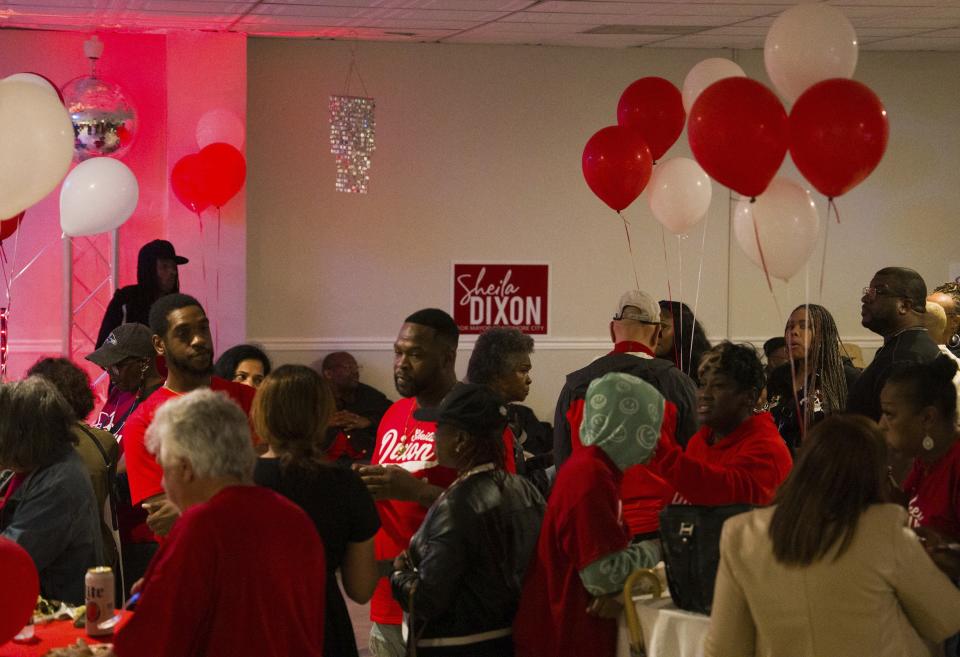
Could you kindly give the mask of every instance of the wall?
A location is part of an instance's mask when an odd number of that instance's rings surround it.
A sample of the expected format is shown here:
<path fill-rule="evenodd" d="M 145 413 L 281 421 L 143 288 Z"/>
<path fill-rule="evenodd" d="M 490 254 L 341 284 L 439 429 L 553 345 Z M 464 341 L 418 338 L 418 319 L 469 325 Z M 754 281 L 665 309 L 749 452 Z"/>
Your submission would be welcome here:
<path fill-rule="evenodd" d="M 660 75 L 679 85 L 691 66 L 709 56 L 730 56 L 730 52 L 644 49 L 617 50 L 529 47 L 416 45 L 251 39 L 248 45 L 249 106 L 248 335 L 267 346 L 280 362 L 309 362 L 336 348 L 353 350 L 365 368 L 363 378 L 393 393 L 390 375 L 391 343 L 404 316 L 423 306 L 451 307 L 451 260 L 536 261 L 552 263 L 551 335 L 537 340 L 531 404 L 541 416 L 550 417 L 564 375 L 608 348 L 607 324 L 619 294 L 634 285 L 622 224 L 587 188 L 579 171 L 582 147 L 594 131 L 613 122 L 618 94 L 635 78 Z M 862 53 L 856 77 L 879 93 L 890 113 L 891 137 L 886 157 L 871 178 L 839 201 L 841 223 L 830 225 L 823 295 L 818 290 L 821 250 L 790 285 L 776 283 L 776 304 L 761 274 L 729 240 L 730 195 L 716 184 L 708 219 L 685 240 L 666 236 L 668 270 L 660 231 L 642 198 L 624 213 L 632 224 L 635 259 L 643 287 L 663 299 L 668 293 L 689 302 L 699 293 L 699 316 L 711 337 L 759 341 L 781 332 L 786 313 L 802 300 L 821 301 L 835 313 L 842 335 L 872 352 L 880 341 L 859 325 L 859 291 L 881 265 L 913 265 L 931 283 L 942 282 L 960 257 L 952 246 L 952 218 L 960 200 L 955 171 L 960 167 L 960 135 L 953 129 L 960 93 L 959 54 Z M 334 191 L 334 163 L 329 151 L 328 96 L 342 92 L 352 52 L 377 110 L 377 144 L 368 196 L 341 194 Z M 767 82 L 760 51 L 734 53 L 749 75 Z M 684 135 L 667 156 L 689 154 Z M 463 374 L 471 345 L 465 339 L 458 369 Z"/>
<path fill-rule="evenodd" d="M 178 159 L 198 149 L 195 135 L 198 118 L 211 109 L 225 109 L 245 120 L 246 98 L 246 38 L 238 34 L 181 33 L 166 36 L 99 32 L 105 50 L 98 66 L 98 75 L 121 85 L 138 113 L 138 134 L 131 148 L 121 159 L 137 176 L 140 193 L 138 208 L 120 230 L 119 285 L 135 283 L 137 254 L 141 244 L 156 238 L 167 238 L 192 261 L 180 270 L 182 289 L 199 297 L 207 305 L 220 339 L 229 345 L 241 341 L 245 334 L 245 272 L 246 206 L 243 192 L 224 206 L 222 228 L 218 250 L 215 209 L 204 213 L 208 233 L 201 239 L 197 217 L 181 206 L 169 189 L 169 172 Z M 10 327 L 10 378 L 18 378 L 39 355 L 62 353 L 62 327 L 66 319 L 61 300 L 63 295 L 63 258 L 60 240 L 58 187 L 28 212 L 18 234 L 4 242 L 9 266 L 18 271 L 40 254 L 13 286 Z M 89 74 L 89 65 L 83 54 L 84 33 L 0 30 L 0 78 L 23 70 L 43 74 L 60 87 L 75 77 Z M 96 257 L 85 239 L 75 239 L 74 244 L 75 270 L 92 267 Z M 94 336 L 109 295 L 104 290 L 84 311 Z M 78 360 L 91 349 L 82 346 L 75 356 Z M 106 250 L 107 238 L 97 237 L 100 246 Z M 202 274 L 205 259 L 207 275 Z"/>

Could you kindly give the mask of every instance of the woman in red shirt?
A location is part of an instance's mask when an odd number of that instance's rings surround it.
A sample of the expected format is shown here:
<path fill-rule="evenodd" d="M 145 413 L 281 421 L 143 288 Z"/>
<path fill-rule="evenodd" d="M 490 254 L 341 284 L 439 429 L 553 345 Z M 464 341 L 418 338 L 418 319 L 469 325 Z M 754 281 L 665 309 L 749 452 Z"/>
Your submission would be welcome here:
<path fill-rule="evenodd" d="M 882 391 L 880 399 L 882 412 L 880 424 L 892 449 L 915 459 L 911 471 L 901 486 L 906 498 L 910 523 L 926 541 L 928 550 L 936 563 L 952 578 L 960 577 L 960 554 L 955 547 L 960 535 L 960 435 L 957 426 L 957 392 L 952 379 L 957 370 L 955 362 L 943 355 L 931 362 L 907 366 L 892 373 Z"/>

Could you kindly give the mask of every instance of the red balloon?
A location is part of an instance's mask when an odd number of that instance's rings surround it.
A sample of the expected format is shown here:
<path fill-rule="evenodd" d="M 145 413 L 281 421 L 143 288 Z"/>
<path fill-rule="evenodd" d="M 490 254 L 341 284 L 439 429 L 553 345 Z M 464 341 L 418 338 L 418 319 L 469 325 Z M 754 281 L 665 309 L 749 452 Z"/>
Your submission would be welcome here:
<path fill-rule="evenodd" d="M 677 140 L 682 132 L 686 116 L 683 106 L 682 95 L 675 85 L 660 77 L 645 77 L 634 82 L 625 89 L 618 102 L 617 115 L 619 125 L 636 129 L 646 141 L 654 160 L 659 160 L 664 154 Z"/>
<path fill-rule="evenodd" d="M 720 80 L 706 88 L 695 101 L 688 120 L 688 139 L 695 158 L 708 174 L 722 184 L 745 196 L 755 197 L 762 193 L 776 174 L 786 154 L 789 140 L 789 127 L 787 115 L 781 103 L 769 89 L 757 81 L 743 77 L 734 77 Z"/>
<path fill-rule="evenodd" d="M 10 540 L 0 537 L 0 571 L 3 575 L 3 595 L 0 595 L 0 646 L 14 637 L 30 621 L 39 593 L 39 581 L 36 567 L 31 557 L 21 546 Z"/>
<path fill-rule="evenodd" d="M 611 208 L 619 212 L 628 206 L 636 199 L 646 186 L 652 173 L 652 159 L 650 151 L 640 134 L 632 129 L 619 126 L 608 126 L 595 133 L 586 144 L 582 157 L 582 166 L 584 178 L 593 192 Z"/>
<path fill-rule="evenodd" d="M 886 112 L 880 100 L 870 88 L 853 80 L 838 78 L 821 81 L 807 89 L 796 101 L 790 115 L 790 152 L 795 165 L 817 190 L 831 198 L 842 195 L 863 181 L 878 165 L 885 151 L 888 139 L 889 129 Z"/>
<path fill-rule="evenodd" d="M 23 211 L 13 217 L 0 221 L 0 242 L 10 237 L 17 230 L 25 215 L 25 211 Z"/>
<path fill-rule="evenodd" d="M 199 213 L 211 205 L 211 201 L 207 193 L 206 178 L 204 162 L 199 154 L 191 154 L 183 157 L 175 164 L 171 173 L 171 186 L 174 193 L 182 204 L 195 213 Z"/>
<path fill-rule="evenodd" d="M 220 208 L 238 193 L 242 188 L 245 181 L 246 171 L 246 165 L 244 157 L 240 151 L 232 145 L 218 142 L 210 144 L 202 149 L 199 154 L 204 164 L 206 180 L 205 190 L 210 201 L 215 207 Z"/>

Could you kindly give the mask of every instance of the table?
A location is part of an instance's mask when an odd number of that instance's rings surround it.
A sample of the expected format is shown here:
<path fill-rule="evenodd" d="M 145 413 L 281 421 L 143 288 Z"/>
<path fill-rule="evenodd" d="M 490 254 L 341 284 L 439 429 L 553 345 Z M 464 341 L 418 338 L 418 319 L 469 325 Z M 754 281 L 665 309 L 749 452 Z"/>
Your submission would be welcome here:
<path fill-rule="evenodd" d="M 83 639 L 87 644 L 104 643 L 112 643 L 114 638 L 113 634 L 95 638 L 86 636 L 85 627 L 75 628 L 72 620 L 58 620 L 35 625 L 35 636 L 30 642 L 22 643 L 17 643 L 10 641 L 0 646 L 0 657 L 40 657 L 52 649 L 72 644 L 79 638 Z M 119 612 L 126 617 L 121 621 L 120 626 L 129 618 L 131 612 Z"/>
<path fill-rule="evenodd" d="M 648 657 L 703 657 L 705 640 L 710 621 L 710 616 L 679 610 L 668 596 L 656 600 L 648 596 L 634 601 L 643 630 Z M 630 657 L 629 634 L 625 618 L 622 614 L 618 622 L 617 657 Z"/>

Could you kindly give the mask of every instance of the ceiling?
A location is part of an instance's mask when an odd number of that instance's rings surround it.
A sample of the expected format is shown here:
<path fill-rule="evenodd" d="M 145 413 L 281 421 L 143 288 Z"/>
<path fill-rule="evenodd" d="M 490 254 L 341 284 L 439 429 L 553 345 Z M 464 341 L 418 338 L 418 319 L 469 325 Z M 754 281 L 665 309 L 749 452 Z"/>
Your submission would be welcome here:
<path fill-rule="evenodd" d="M 181 30 L 230 31 L 262 36 L 414 42 L 578 46 L 585 47 L 762 48 L 765 34 L 776 16 L 796 0 L 656 0 L 363 0 L 0 0 L 0 28 L 137 31 L 154 33 Z M 960 51 L 960 0 L 830 0 L 854 23 L 862 50 Z"/>

